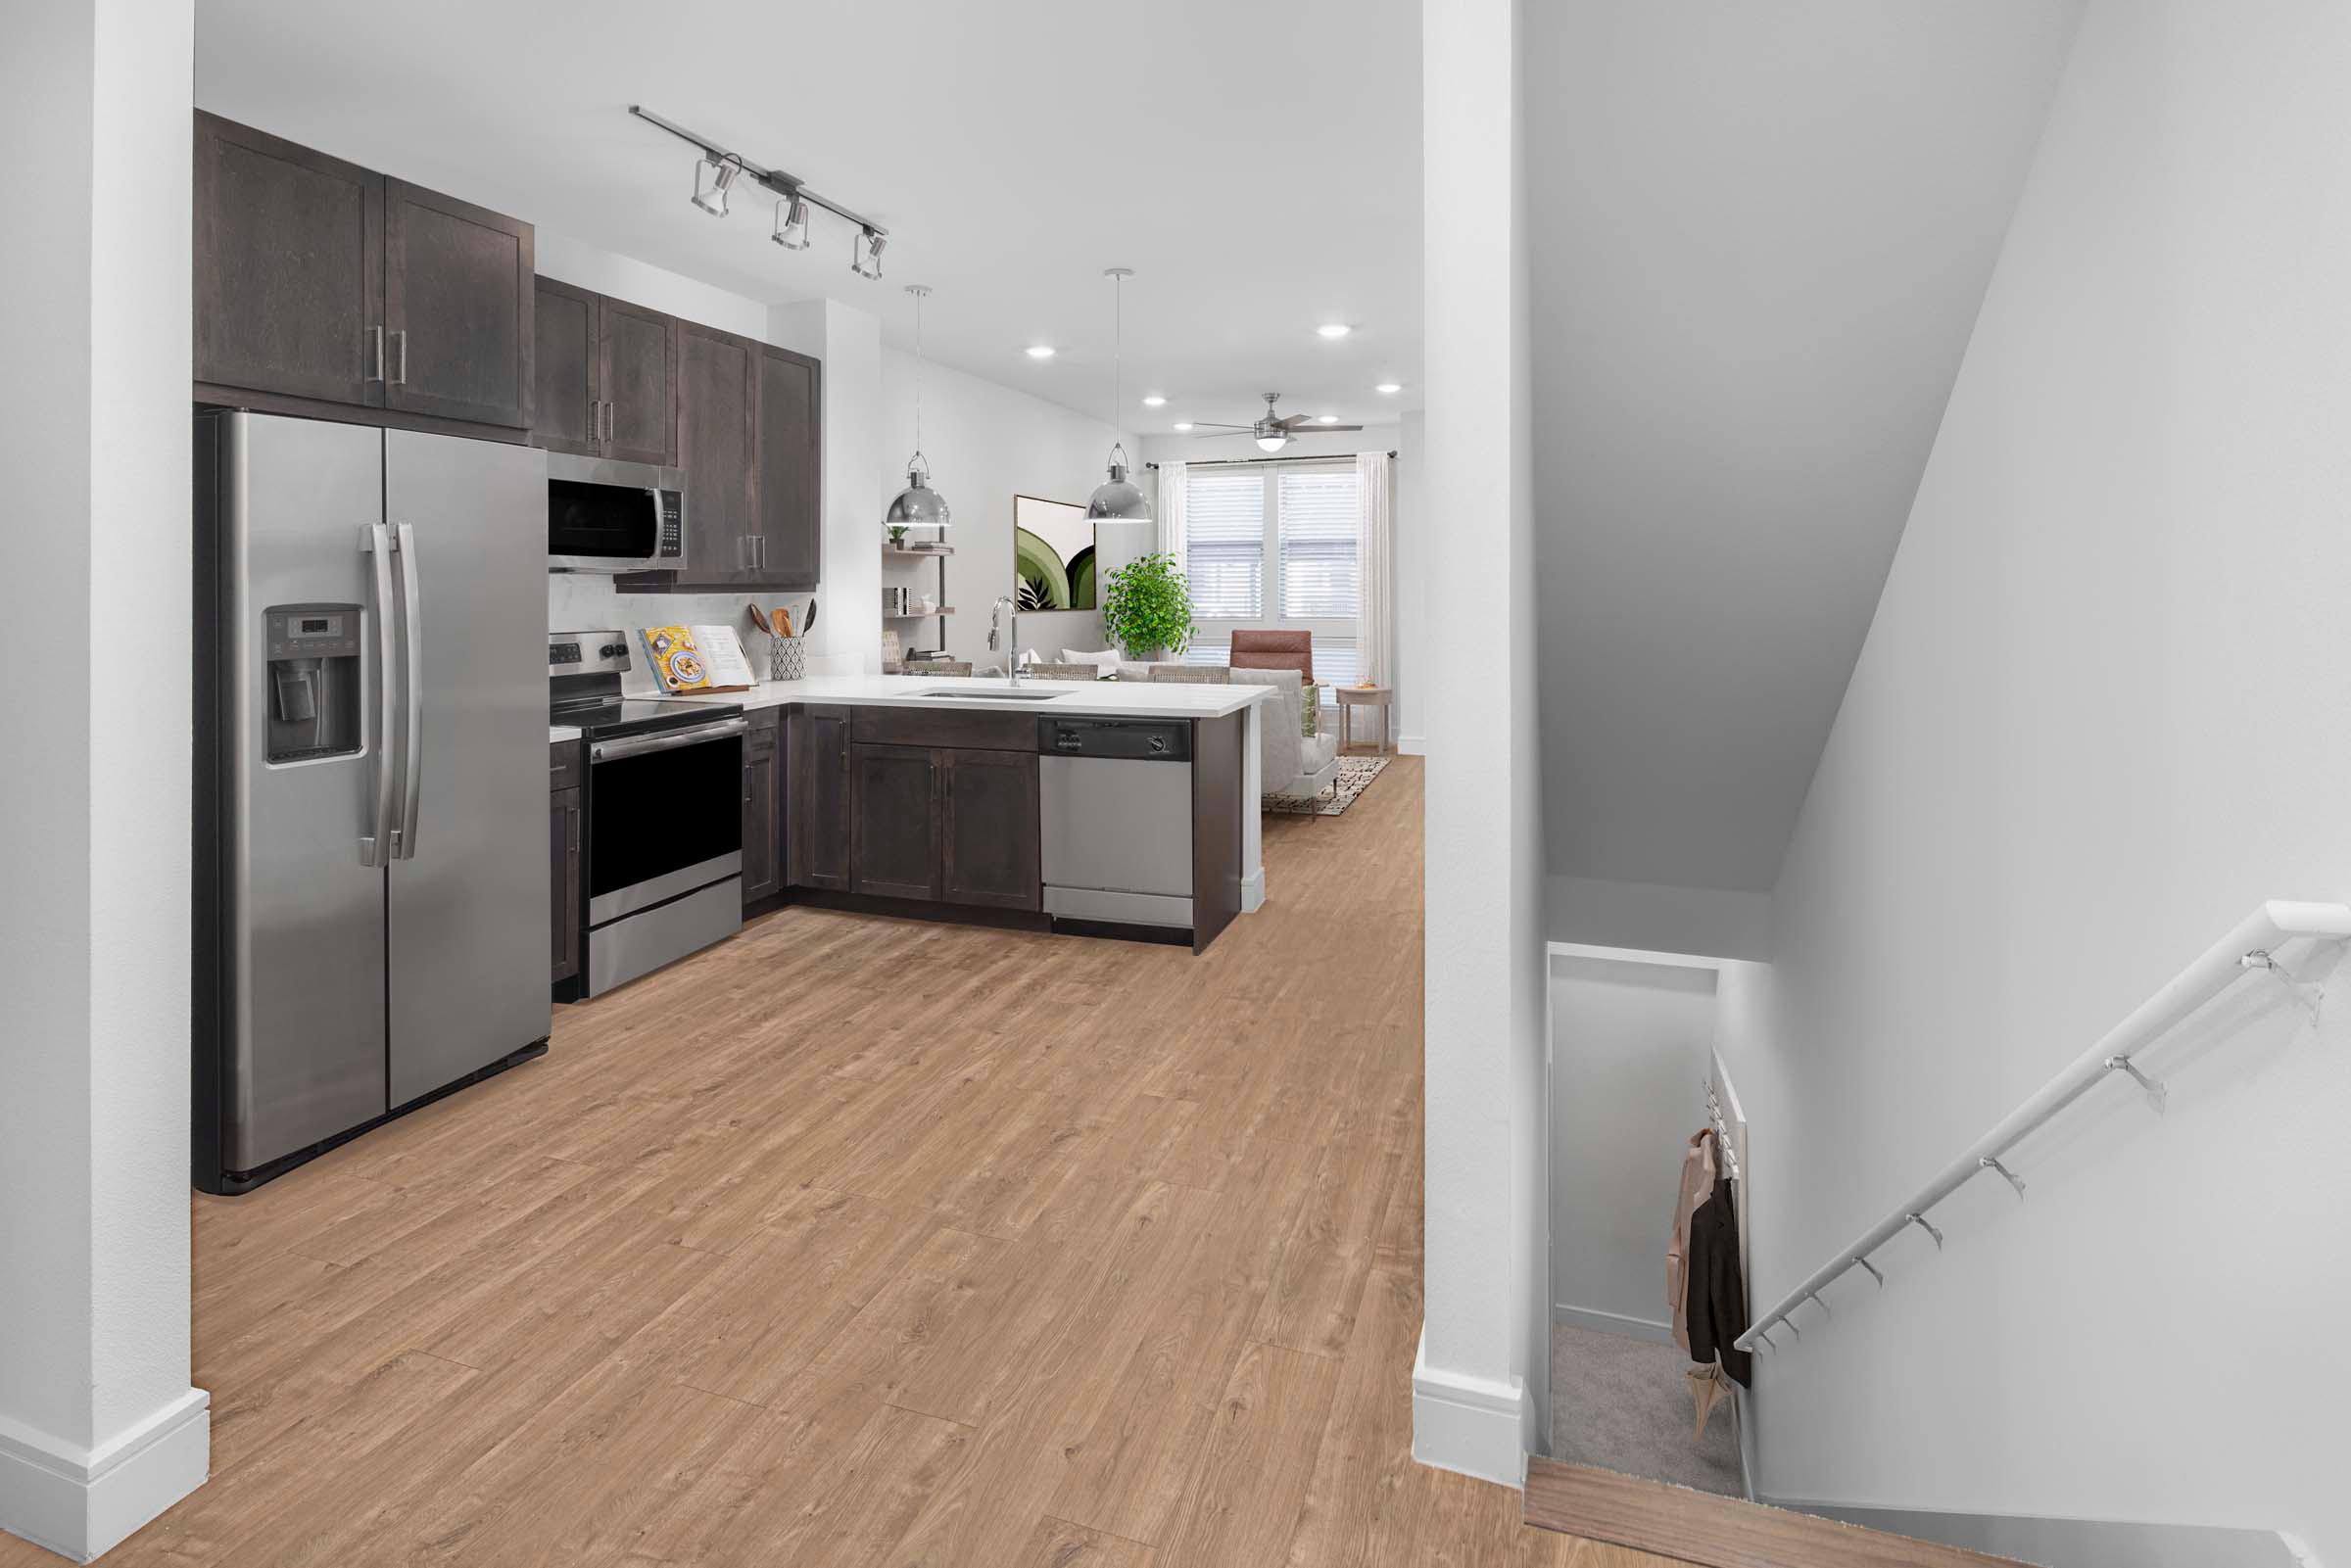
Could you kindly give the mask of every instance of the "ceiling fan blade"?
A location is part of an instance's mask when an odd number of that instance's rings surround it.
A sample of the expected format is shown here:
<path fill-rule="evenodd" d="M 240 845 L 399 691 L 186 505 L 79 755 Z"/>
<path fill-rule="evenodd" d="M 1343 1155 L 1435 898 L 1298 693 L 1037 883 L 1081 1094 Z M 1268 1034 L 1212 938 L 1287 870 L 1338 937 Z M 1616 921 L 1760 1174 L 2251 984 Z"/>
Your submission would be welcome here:
<path fill-rule="evenodd" d="M 1318 416 L 1301 414 L 1286 417 L 1276 422 L 1276 427 L 1290 434 L 1301 434 L 1321 431 L 1358 431 L 1365 427 L 1360 425 L 1328 424 L 1319 422 Z"/>
<path fill-rule="evenodd" d="M 1242 424 L 1226 424 L 1222 422 L 1198 420 L 1189 421 L 1196 426 L 1204 426 L 1222 429 L 1240 430 L 1244 431 L 1253 429 L 1254 425 Z"/>
<path fill-rule="evenodd" d="M 1229 439 L 1235 436 L 1249 434 L 1252 427 L 1240 426 L 1220 430 L 1195 434 L 1190 438 L 1195 440 Z"/>
<path fill-rule="evenodd" d="M 1336 432 L 1361 432 L 1365 427 L 1359 424 L 1318 424 L 1304 428 L 1308 431 Z"/>

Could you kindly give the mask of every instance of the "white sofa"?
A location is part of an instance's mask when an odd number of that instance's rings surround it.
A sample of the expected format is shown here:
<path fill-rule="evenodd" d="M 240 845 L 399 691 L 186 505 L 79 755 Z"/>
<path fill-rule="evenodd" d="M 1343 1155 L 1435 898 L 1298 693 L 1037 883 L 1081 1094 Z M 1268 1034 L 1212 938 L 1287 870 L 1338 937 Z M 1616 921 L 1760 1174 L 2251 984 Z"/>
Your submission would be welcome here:
<path fill-rule="evenodd" d="M 1304 683 L 1300 671 L 1241 668 L 1228 671 L 1230 683 L 1271 687 L 1277 695 L 1261 714 L 1261 776 L 1264 795 L 1288 799 L 1312 797 L 1334 785 L 1337 773 L 1337 736 L 1324 732 L 1311 737 L 1302 735 Z M 1122 662 L 1117 667 L 1121 681 L 1147 681 L 1148 664 Z"/>

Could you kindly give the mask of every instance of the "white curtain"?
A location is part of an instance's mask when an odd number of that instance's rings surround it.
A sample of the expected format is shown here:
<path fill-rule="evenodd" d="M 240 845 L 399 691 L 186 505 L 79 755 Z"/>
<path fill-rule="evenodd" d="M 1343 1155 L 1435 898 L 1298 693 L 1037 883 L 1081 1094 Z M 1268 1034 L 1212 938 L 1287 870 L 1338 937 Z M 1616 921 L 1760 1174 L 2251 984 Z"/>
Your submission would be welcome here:
<path fill-rule="evenodd" d="M 1177 570 L 1185 570 L 1185 532 L 1186 465 L 1179 461 L 1163 461 L 1158 468 L 1156 507 L 1159 529 L 1158 550 L 1175 557 Z"/>
<path fill-rule="evenodd" d="M 1358 634 L 1361 678 L 1378 685 L 1392 685 L 1396 632 L 1394 579 L 1395 546 L 1392 497 L 1392 457 L 1382 451 L 1357 453 L 1362 608 Z"/>

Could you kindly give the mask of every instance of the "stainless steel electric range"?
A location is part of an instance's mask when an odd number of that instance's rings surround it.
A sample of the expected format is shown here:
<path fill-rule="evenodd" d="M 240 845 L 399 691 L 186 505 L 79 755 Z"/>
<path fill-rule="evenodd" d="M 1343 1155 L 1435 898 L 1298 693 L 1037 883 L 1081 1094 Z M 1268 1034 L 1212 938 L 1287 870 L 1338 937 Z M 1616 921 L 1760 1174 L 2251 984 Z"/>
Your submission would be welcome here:
<path fill-rule="evenodd" d="M 732 934 L 742 923 L 742 784 L 746 722 L 739 705 L 623 696 L 622 674 L 632 666 L 630 634 L 618 631 L 552 633 L 548 648 L 552 722 L 582 730 L 588 759 L 583 844 L 586 898 L 582 995 L 598 995 Z"/>

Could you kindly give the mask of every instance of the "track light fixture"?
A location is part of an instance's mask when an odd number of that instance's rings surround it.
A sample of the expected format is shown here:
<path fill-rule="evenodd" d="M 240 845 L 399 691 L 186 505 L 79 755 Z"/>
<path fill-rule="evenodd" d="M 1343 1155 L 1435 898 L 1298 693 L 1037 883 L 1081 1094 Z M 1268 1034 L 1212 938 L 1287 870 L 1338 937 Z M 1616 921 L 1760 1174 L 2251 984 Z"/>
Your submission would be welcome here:
<path fill-rule="evenodd" d="M 852 254 L 852 269 L 870 281 L 883 275 L 881 259 L 888 242 L 888 228 L 808 189 L 800 177 L 778 168 L 765 167 L 713 141 L 634 104 L 628 113 L 696 148 L 693 202 L 696 209 L 719 218 L 728 215 L 730 188 L 744 175 L 778 198 L 772 240 L 785 250 L 806 250 L 811 242 L 811 209 L 821 209 L 854 226 L 856 233 Z"/>
<path fill-rule="evenodd" d="M 789 251 L 806 250 L 810 244 L 808 205 L 803 197 L 794 195 L 777 202 L 775 229 L 771 235 L 773 242 Z"/>
<path fill-rule="evenodd" d="M 742 169 L 741 161 L 725 156 L 707 156 L 696 162 L 693 205 L 710 215 L 722 217 L 728 214 L 728 190 Z"/>
<path fill-rule="evenodd" d="M 881 256 L 887 244 L 887 236 L 869 227 L 861 227 L 852 248 L 852 271 L 870 280 L 879 280 L 883 275 Z"/>

